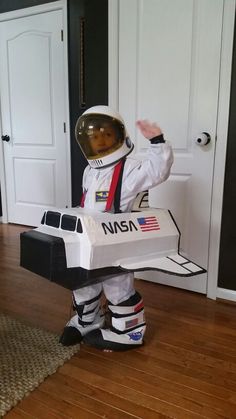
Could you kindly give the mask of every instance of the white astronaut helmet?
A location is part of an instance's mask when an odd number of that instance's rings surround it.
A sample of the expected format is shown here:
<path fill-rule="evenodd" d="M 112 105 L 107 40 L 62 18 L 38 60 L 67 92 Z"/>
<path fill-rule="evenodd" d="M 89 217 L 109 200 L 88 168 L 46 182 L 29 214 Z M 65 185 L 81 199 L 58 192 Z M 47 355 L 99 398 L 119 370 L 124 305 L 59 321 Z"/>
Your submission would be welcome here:
<path fill-rule="evenodd" d="M 75 136 L 78 143 L 89 164 L 93 168 L 100 168 L 108 166 L 120 160 L 131 152 L 134 146 L 128 135 L 122 118 L 119 113 L 107 106 L 94 106 L 87 110 L 78 118 L 75 129 Z"/>

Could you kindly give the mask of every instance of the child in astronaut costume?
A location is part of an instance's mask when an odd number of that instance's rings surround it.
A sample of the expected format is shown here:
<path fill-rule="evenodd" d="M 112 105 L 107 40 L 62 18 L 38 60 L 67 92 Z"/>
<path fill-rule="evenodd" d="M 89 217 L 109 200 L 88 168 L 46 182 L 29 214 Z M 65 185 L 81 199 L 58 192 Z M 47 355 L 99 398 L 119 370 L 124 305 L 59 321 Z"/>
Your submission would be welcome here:
<path fill-rule="evenodd" d="M 83 188 L 84 194 L 83 207 L 102 212 L 106 210 L 106 203 L 115 167 L 119 161 L 126 159 L 124 163 L 120 196 L 120 212 L 131 212 L 137 194 L 161 183 L 168 178 L 173 160 L 172 148 L 169 143 L 164 140 L 162 132 L 156 124 L 138 120 L 137 125 L 141 132 L 150 142 L 146 156 L 143 160 L 128 156 L 134 147 L 126 131 L 124 123 L 120 115 L 107 106 L 96 106 L 87 110 L 78 120 L 76 126 L 76 139 L 89 163 L 84 172 L 83 179 Z M 67 324 L 60 338 L 60 342 L 66 346 L 72 345 L 82 341 L 97 348 L 108 350 L 124 350 L 136 347 L 143 344 L 143 339 L 146 327 L 143 302 L 141 295 L 134 288 L 134 277 L 132 272 L 104 277 L 104 281 L 88 286 L 73 291 L 73 305 L 76 313 Z M 104 317 L 100 305 L 100 298 L 103 291 L 108 302 L 108 307 L 111 317 L 111 327 L 104 328 Z"/>

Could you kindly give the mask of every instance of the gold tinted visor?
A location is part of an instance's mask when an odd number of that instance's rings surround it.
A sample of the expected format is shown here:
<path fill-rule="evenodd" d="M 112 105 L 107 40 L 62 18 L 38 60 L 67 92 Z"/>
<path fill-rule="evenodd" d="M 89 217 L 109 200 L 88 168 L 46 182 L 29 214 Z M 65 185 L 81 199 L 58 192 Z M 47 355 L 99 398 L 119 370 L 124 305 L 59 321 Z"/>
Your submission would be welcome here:
<path fill-rule="evenodd" d="M 111 154 L 115 151 L 119 149 L 123 144 L 125 139 L 125 129 L 123 124 L 119 121 L 111 117 L 106 115 L 94 114 L 86 114 L 81 116 L 78 120 L 76 125 L 75 132 L 76 139 L 82 150 L 86 158 L 90 160 L 101 158 Z"/>

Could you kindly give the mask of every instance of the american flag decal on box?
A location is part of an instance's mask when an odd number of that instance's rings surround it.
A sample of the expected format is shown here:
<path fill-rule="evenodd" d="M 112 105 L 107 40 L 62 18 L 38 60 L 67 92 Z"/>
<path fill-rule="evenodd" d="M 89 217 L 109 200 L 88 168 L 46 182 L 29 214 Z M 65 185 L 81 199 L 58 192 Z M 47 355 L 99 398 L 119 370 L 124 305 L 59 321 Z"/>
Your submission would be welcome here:
<path fill-rule="evenodd" d="M 146 216 L 148 217 L 137 218 L 137 220 L 139 224 L 141 231 L 145 232 L 147 231 L 160 230 L 160 227 L 156 217 L 154 216 Z"/>

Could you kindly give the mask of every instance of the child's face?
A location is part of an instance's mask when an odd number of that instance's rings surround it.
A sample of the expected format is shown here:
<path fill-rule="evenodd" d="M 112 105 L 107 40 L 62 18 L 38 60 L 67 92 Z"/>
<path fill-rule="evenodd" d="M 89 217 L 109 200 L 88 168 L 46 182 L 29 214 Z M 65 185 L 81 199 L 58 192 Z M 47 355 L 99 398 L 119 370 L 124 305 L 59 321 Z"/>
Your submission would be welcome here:
<path fill-rule="evenodd" d="M 108 151 L 109 149 L 115 145 L 117 141 L 116 142 L 115 132 L 113 128 L 111 127 L 102 127 L 99 129 L 94 129 L 92 135 L 89 136 L 89 140 L 92 152 L 94 155 Z"/>

